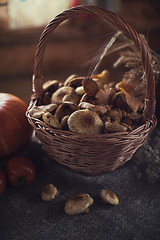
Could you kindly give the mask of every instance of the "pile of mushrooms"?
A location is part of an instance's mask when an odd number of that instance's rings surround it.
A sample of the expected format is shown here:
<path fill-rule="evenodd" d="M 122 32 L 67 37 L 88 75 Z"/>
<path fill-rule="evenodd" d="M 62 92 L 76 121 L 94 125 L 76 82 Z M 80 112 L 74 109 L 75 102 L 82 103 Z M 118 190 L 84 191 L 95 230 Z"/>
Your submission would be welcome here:
<path fill-rule="evenodd" d="M 89 78 L 72 75 L 67 78 L 64 83 L 60 83 L 56 80 L 52 80 L 48 81 L 43 84 L 43 93 L 41 99 L 38 104 L 29 110 L 29 112 L 32 117 L 41 119 L 48 125 L 54 128 L 71 131 L 80 134 L 96 134 L 118 132 L 131 131 L 142 124 L 142 113 L 144 105 L 144 92 L 135 90 L 140 88 L 136 85 L 138 81 L 135 81 L 135 86 L 132 82 L 131 86 L 126 79 L 118 83 L 109 82 L 109 73 L 106 69 L 100 73 L 101 74 L 94 75 Z"/>

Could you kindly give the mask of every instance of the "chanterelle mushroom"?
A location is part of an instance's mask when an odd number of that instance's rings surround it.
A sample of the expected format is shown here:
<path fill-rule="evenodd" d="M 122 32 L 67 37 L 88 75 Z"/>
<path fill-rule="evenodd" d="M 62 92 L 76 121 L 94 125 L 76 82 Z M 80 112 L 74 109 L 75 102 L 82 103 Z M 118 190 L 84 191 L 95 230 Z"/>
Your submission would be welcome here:
<path fill-rule="evenodd" d="M 73 215 L 84 213 L 88 213 L 89 211 L 89 206 L 93 204 L 94 200 L 91 198 L 89 194 L 78 194 L 74 196 L 69 199 L 66 203 L 64 209 L 66 214 Z"/>
<path fill-rule="evenodd" d="M 69 130 L 76 133 L 85 134 L 97 134 L 102 133 L 103 123 L 101 119 L 98 114 L 87 109 L 83 109 L 85 110 L 78 110 L 72 113 L 68 119 L 68 122 Z"/>

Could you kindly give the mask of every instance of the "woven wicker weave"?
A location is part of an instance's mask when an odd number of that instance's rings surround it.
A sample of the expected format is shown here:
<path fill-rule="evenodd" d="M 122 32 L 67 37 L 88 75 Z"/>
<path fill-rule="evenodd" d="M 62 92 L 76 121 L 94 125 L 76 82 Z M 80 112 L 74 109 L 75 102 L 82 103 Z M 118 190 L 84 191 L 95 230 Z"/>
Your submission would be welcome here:
<path fill-rule="evenodd" d="M 136 151 L 144 142 L 150 131 L 156 124 L 156 119 L 154 115 L 156 102 L 155 99 L 155 84 L 148 51 L 145 46 L 141 38 L 136 31 L 127 24 L 123 19 L 111 12 L 97 7 L 89 6 L 80 6 L 66 10 L 58 15 L 47 25 L 40 38 L 36 53 L 33 80 L 33 95 L 30 102 L 29 109 L 36 104 L 37 100 L 41 98 L 43 81 L 42 60 L 44 55 L 46 44 L 52 33 L 59 24 L 69 18 L 81 14 L 95 14 L 111 24 L 118 29 L 126 33 L 130 39 L 134 41 L 135 45 L 140 52 L 141 56 L 147 84 L 146 89 L 145 105 L 143 113 L 144 124 L 131 132 L 122 132 L 105 134 L 91 135 L 81 135 L 68 131 L 64 131 L 50 127 L 40 120 L 30 116 L 28 112 L 26 114 L 29 121 L 35 130 L 37 136 L 41 142 L 47 154 L 57 162 L 79 172 L 95 175 L 115 170 L 116 168 L 121 166 L 132 157 Z"/>

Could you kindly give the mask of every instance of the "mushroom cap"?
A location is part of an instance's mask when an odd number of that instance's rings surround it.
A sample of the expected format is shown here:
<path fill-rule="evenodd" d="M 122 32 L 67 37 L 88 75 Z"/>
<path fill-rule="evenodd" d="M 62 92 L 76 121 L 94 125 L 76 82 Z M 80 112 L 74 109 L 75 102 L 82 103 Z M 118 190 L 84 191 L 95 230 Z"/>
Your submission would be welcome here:
<path fill-rule="evenodd" d="M 28 111 L 31 116 L 37 118 L 41 117 L 45 112 L 51 112 L 56 109 L 58 105 L 56 104 L 49 104 L 47 105 L 35 106 Z"/>
<path fill-rule="evenodd" d="M 53 103 L 61 104 L 59 103 L 61 103 L 64 96 L 73 92 L 74 90 L 74 88 L 68 86 L 64 86 L 60 88 L 52 94 L 51 101 Z"/>
<path fill-rule="evenodd" d="M 106 106 L 93 105 L 93 104 L 86 102 L 82 102 L 77 106 L 80 107 L 82 109 L 88 109 L 94 112 L 96 112 L 101 115 L 105 115 L 103 114 L 107 113 L 108 109 L 108 107 Z"/>
<path fill-rule="evenodd" d="M 50 201 L 54 199 L 56 195 L 57 196 L 59 193 L 59 192 L 56 187 L 52 184 L 49 184 L 45 185 L 42 191 L 41 196 L 42 200 L 45 201 Z"/>
<path fill-rule="evenodd" d="M 72 103 L 68 102 L 63 102 L 65 103 L 61 103 L 56 110 L 54 117 L 55 116 L 60 122 L 64 116 L 69 115 L 73 112 L 79 109 L 78 106 Z"/>
<path fill-rule="evenodd" d="M 80 96 L 78 95 L 74 92 L 71 93 L 66 95 L 65 95 L 62 100 L 63 104 L 65 102 L 73 103 L 74 104 L 78 104 L 80 100 Z"/>
<path fill-rule="evenodd" d="M 80 86 L 75 89 L 75 93 L 79 95 L 80 96 L 82 96 L 85 92 L 84 88 L 82 87 L 84 86 Z"/>
<path fill-rule="evenodd" d="M 56 128 L 61 129 L 61 125 L 59 121 L 59 119 L 57 119 L 57 117 L 53 115 L 49 112 L 46 112 L 42 117 L 43 121 L 50 126 Z"/>
<path fill-rule="evenodd" d="M 127 127 L 120 124 L 116 122 L 105 122 L 105 129 L 109 132 L 123 132 L 127 131 Z"/>
<path fill-rule="evenodd" d="M 69 130 L 76 133 L 85 134 L 97 134 L 102 133 L 103 125 L 103 123 L 101 119 L 98 114 L 87 109 L 83 109 L 85 110 L 78 110 L 72 113 L 68 119 L 68 122 Z"/>
<path fill-rule="evenodd" d="M 119 200 L 116 194 L 112 191 L 108 189 L 102 189 L 100 192 L 100 196 L 105 203 L 108 203 L 113 205 L 117 205 L 119 204 Z"/>
<path fill-rule="evenodd" d="M 73 79 L 77 77 L 77 75 L 75 74 L 73 74 L 67 77 L 67 78 L 64 82 L 64 86 L 68 86 L 69 82 Z"/>
<path fill-rule="evenodd" d="M 58 87 L 59 82 L 57 81 L 59 80 L 50 80 L 46 82 L 43 84 L 43 89 L 46 91 L 48 91 L 52 93 L 56 91 Z"/>
<path fill-rule="evenodd" d="M 74 196 L 69 199 L 66 203 L 64 208 L 65 212 L 66 213 L 70 215 L 74 215 L 82 213 L 87 212 L 86 210 L 88 210 L 88 207 L 93 204 L 94 200 L 91 198 L 89 194 L 78 194 Z"/>
<path fill-rule="evenodd" d="M 98 88 L 97 83 L 90 78 L 85 78 L 82 80 L 82 84 L 85 91 L 88 95 L 89 96 L 95 96 L 98 91 Z"/>
<path fill-rule="evenodd" d="M 82 85 L 82 80 L 85 78 L 83 77 L 76 77 L 72 79 L 68 82 L 67 86 L 74 87 L 74 88 L 78 87 Z"/>
<path fill-rule="evenodd" d="M 103 70 L 102 72 L 96 75 L 93 75 L 92 78 L 94 79 L 95 78 L 99 79 L 102 83 L 109 83 L 109 74 L 108 70 Z"/>

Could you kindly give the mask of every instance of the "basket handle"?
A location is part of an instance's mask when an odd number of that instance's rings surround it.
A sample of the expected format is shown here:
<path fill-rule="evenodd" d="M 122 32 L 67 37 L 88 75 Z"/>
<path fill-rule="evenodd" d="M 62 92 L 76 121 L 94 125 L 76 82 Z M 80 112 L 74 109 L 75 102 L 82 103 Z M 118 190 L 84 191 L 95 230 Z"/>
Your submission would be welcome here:
<path fill-rule="evenodd" d="M 82 5 L 69 9 L 59 14 L 52 20 L 50 22 L 45 28 L 41 35 L 37 48 L 35 57 L 34 72 L 32 84 L 32 89 L 34 93 L 34 98 L 39 98 L 43 90 L 42 87 L 43 81 L 42 62 L 45 50 L 46 44 L 47 46 L 47 41 L 50 37 L 52 33 L 60 23 L 69 18 L 77 15 L 84 14 L 94 14 L 102 18 L 110 23 L 118 29 L 128 34 L 130 38 L 135 44 L 141 55 L 142 62 L 145 74 L 146 80 L 146 90 L 145 105 L 143 115 L 146 120 L 150 120 L 153 118 L 155 111 L 155 107 L 156 103 L 155 98 L 155 82 L 152 68 L 150 60 L 150 56 L 148 51 L 140 35 L 120 17 L 111 12 L 101 8 L 93 6 L 85 6 Z"/>

